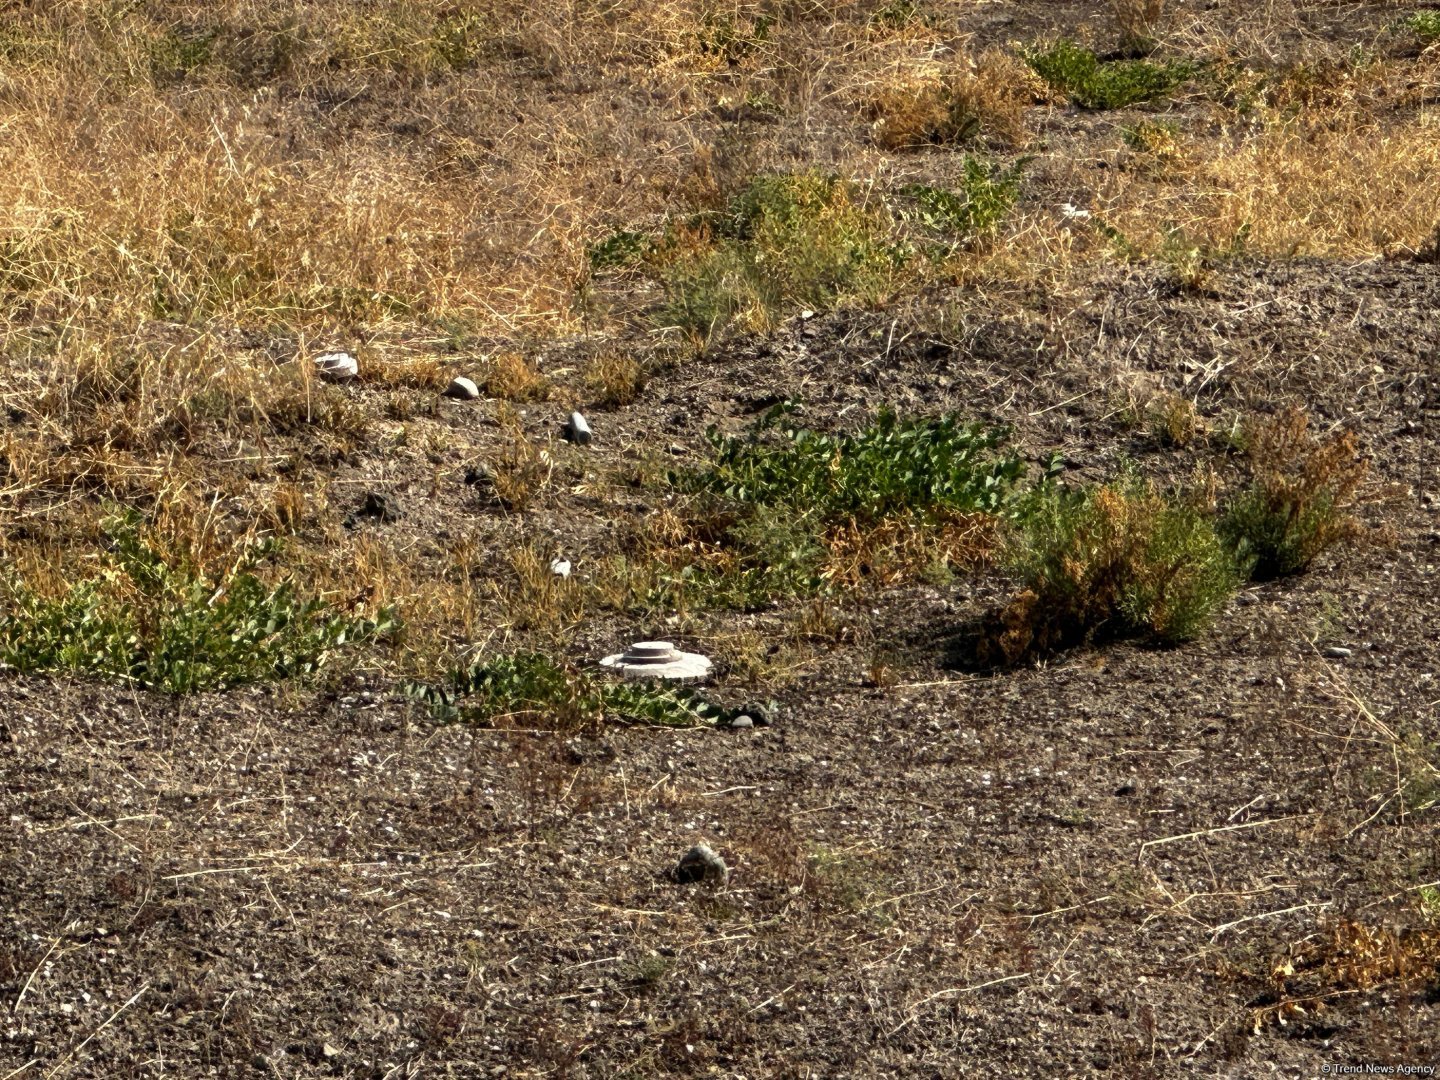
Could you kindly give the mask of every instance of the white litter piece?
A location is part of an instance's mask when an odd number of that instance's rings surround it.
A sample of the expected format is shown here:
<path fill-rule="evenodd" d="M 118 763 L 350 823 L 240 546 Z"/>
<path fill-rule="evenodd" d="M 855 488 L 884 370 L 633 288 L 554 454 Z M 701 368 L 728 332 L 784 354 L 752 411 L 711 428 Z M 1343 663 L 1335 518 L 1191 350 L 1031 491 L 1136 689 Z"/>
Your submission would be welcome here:
<path fill-rule="evenodd" d="M 578 445 L 585 445 L 590 443 L 593 437 L 591 429 L 583 415 L 577 411 L 572 413 L 566 426 L 564 433 L 567 440 Z"/>
<path fill-rule="evenodd" d="M 358 362 L 353 355 L 344 352 L 326 353 L 313 359 L 320 376 L 335 381 L 346 381 L 358 377 Z"/>
<path fill-rule="evenodd" d="M 1092 216 L 1090 211 L 1077 207 L 1073 204 L 1067 202 L 1060 207 L 1061 212 L 1066 218 L 1082 220 L 1088 219 Z"/>
<path fill-rule="evenodd" d="M 600 661 L 601 665 L 613 669 L 616 673 L 629 678 L 696 679 L 706 676 L 713 664 L 703 655 L 683 652 L 667 641 L 648 641 L 633 644 L 626 652 L 606 657 Z"/>
<path fill-rule="evenodd" d="M 476 384 L 467 377 L 457 377 L 452 380 L 443 393 L 445 397 L 463 400 L 474 400 L 480 397 L 480 392 Z"/>
<path fill-rule="evenodd" d="M 550 571 L 557 576 L 563 578 L 568 578 L 571 573 L 572 565 L 570 561 L 562 558 L 557 557 L 550 562 Z"/>

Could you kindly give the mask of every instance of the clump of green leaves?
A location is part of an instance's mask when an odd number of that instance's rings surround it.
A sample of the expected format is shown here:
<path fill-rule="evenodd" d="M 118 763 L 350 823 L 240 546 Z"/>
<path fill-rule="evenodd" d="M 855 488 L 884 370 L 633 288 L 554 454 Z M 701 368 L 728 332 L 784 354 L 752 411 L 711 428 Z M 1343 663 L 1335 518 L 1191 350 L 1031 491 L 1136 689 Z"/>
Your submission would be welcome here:
<path fill-rule="evenodd" d="M 1025 471 L 1024 462 L 1004 444 L 1007 433 L 953 417 L 903 419 L 887 409 L 859 432 L 833 434 L 814 431 L 795 424 L 789 404 L 773 408 L 748 435 L 732 436 L 709 432 L 715 458 L 704 469 L 671 476 L 672 485 L 694 497 L 686 547 L 709 552 L 714 559 L 681 565 L 678 584 L 703 595 L 708 604 L 751 604 L 778 596 L 815 592 L 831 582 L 850 584 L 867 573 L 892 580 L 941 564 L 974 565 L 989 549 L 992 518 L 1011 511 L 1014 492 Z"/>
<path fill-rule="evenodd" d="M 914 217 L 928 229 L 963 241 L 993 234 L 1013 208 L 1019 196 L 1021 171 L 1030 159 L 1022 159 L 1008 168 L 1001 168 L 974 156 L 966 155 L 961 183 L 954 190 L 914 184 L 901 189 L 901 194 L 915 200 Z"/>
<path fill-rule="evenodd" d="M 405 688 L 408 696 L 426 705 L 437 719 L 501 726 L 547 725 L 570 730 L 597 726 L 607 718 L 623 722 L 678 727 L 721 722 L 731 717 L 727 711 L 706 701 L 693 689 L 656 682 L 605 681 L 537 652 L 502 655 L 452 673 L 442 686 L 413 683 Z"/>
<path fill-rule="evenodd" d="M 1155 100 L 1169 94 L 1198 71 L 1194 63 L 1182 60 L 1163 61 L 1127 60 L 1103 61 L 1091 50 L 1073 41 L 1062 39 L 1043 49 L 1028 49 L 1023 54 L 1025 60 L 1042 79 L 1082 108 L 1098 110 L 1116 109 Z"/>
<path fill-rule="evenodd" d="M 1014 450 L 1001 450 L 1008 432 L 948 415 L 937 418 L 901 419 L 893 410 L 882 410 L 873 423 L 853 434 L 830 434 L 805 429 L 791 422 L 792 407 L 774 408 L 750 435 L 737 437 L 708 432 L 716 458 L 708 468 L 681 480 L 682 486 L 715 493 L 732 502 L 754 506 L 786 506 L 830 522 L 849 519 L 872 523 L 896 512 L 938 510 L 1000 512 L 1025 466 Z"/>
<path fill-rule="evenodd" d="M 1014 539 L 1009 558 L 1025 589 L 992 619 L 982 635 L 980 654 L 985 661 L 1011 663 L 1081 643 L 1096 633 L 1147 637 L 1170 644 L 1198 637 L 1242 580 L 1231 551 L 1217 534 L 1211 516 L 1191 500 L 1164 496 L 1135 475 L 1128 475 L 1113 483 L 1079 490 L 1049 485 L 1036 493 Z"/>
<path fill-rule="evenodd" d="M 79 673 L 178 694 L 314 673 L 340 648 L 373 639 L 395 626 L 387 610 L 373 619 L 353 618 L 332 611 L 321 599 L 300 597 L 291 580 L 269 586 L 253 572 L 274 547 L 266 542 L 246 545 L 232 564 L 217 574 L 206 571 L 187 555 L 164 552 L 143 530 L 135 514 L 114 516 L 104 527 L 109 544 L 104 570 L 96 577 L 73 584 L 59 599 L 39 596 L 18 579 L 3 580 L 4 605 L 0 612 L 0 661 L 22 672 Z"/>
<path fill-rule="evenodd" d="M 1414 33 L 1423 44 L 1428 44 L 1440 42 L 1440 11 L 1428 10 L 1415 12 L 1402 22 L 1403 27 Z"/>
<path fill-rule="evenodd" d="M 1309 434 L 1307 413 L 1296 407 L 1271 417 L 1252 421 L 1241 435 L 1251 479 L 1230 502 L 1221 522 L 1221 530 L 1253 577 L 1268 579 L 1304 571 L 1321 553 L 1355 538 L 1360 528 L 1350 509 L 1354 495 L 1368 470 L 1368 463 L 1360 457 L 1355 434 L 1343 431 L 1323 440 Z"/>

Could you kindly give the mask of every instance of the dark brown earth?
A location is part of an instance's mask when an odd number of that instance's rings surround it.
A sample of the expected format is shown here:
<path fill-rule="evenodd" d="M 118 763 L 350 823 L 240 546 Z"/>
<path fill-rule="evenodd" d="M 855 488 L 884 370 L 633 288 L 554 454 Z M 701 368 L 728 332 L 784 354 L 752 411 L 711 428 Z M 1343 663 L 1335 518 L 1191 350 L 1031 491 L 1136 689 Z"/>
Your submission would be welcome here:
<path fill-rule="evenodd" d="M 1160 475 L 1184 476 L 1201 450 L 1165 450 L 1124 419 L 1126 394 L 1183 388 L 1217 427 L 1236 412 L 1305 402 L 1318 429 L 1354 428 L 1374 461 L 1361 512 L 1373 528 L 1366 544 L 1298 578 L 1246 590 L 1204 639 L 1172 651 L 1113 643 L 1005 674 L 967 673 L 959 641 L 1006 588 L 989 579 L 854 595 L 826 642 L 810 641 L 797 670 L 768 678 L 784 706 L 775 726 L 751 731 L 618 729 L 572 738 L 437 726 L 360 672 L 333 690 L 257 689 L 178 701 L 67 681 L 7 678 L 0 685 L 5 843 L 0 848 L 0 1077 L 959 1076 L 969 1075 L 1320 1076 L 1322 1064 L 1440 1065 L 1440 948 L 1423 886 L 1440 881 L 1440 678 L 1440 267 L 1415 263 L 1231 265 L 1198 294 L 1151 269 L 1122 273 L 1076 297 L 953 291 L 887 313 L 822 316 L 658 374 L 637 406 L 593 416 L 597 468 L 658 437 L 694 452 L 706 423 L 740 425 L 765 402 L 797 395 L 815 427 L 855 424 L 882 402 L 911 412 L 950 409 L 1012 425 L 1029 454 L 1062 449 L 1080 477 L 1102 478 L 1126 455 Z M 584 563 L 607 542 L 581 495 L 562 496 L 527 526 Z M 434 471 L 423 459 L 355 453 L 340 461 L 337 488 L 376 481 L 408 498 Z M 396 526 L 422 533 L 483 510 L 458 478 Z M 678 885 L 668 876 L 680 854 L 704 839 L 731 865 L 728 885 Z M 712 646 L 784 615 L 729 613 L 668 629 L 685 641 Z M 578 655 L 591 661 L 625 639 L 667 630 L 608 619 L 584 628 Z M 738 703 L 758 687 L 723 663 L 713 693 Z M 484 425 L 484 410 L 448 405 L 424 426 Z M 540 407 L 529 418 L 540 435 L 556 420 Z"/>

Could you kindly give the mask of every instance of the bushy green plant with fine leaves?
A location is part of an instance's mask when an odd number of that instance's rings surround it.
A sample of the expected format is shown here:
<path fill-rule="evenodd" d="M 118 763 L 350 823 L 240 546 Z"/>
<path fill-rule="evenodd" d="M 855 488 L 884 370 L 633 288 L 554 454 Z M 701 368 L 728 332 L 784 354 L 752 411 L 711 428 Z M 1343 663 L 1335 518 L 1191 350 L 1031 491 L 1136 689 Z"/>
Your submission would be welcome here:
<path fill-rule="evenodd" d="M 548 725 L 567 730 L 596 726 L 606 719 L 662 726 L 688 726 L 725 721 L 732 714 L 708 702 L 692 689 L 656 682 L 630 681 L 605 681 L 537 652 L 498 656 L 454 672 L 441 686 L 413 683 L 406 687 L 407 695 L 427 706 L 437 719 L 501 726 Z"/>
<path fill-rule="evenodd" d="M 1062 39 L 1043 49 L 1030 49 L 1023 52 L 1024 59 L 1039 76 L 1082 108 L 1097 110 L 1117 109 L 1156 100 L 1169 94 L 1199 71 L 1197 65 L 1190 61 L 1102 60 L 1091 50 L 1073 41 Z"/>
<path fill-rule="evenodd" d="M 273 547 L 262 543 L 248 545 L 222 574 L 207 573 L 184 555 L 163 552 L 144 532 L 137 515 L 124 514 L 107 521 L 105 531 L 110 543 L 106 567 L 99 576 L 73 584 L 58 598 L 41 597 L 16 578 L 4 581 L 0 614 L 0 662 L 20 671 L 85 674 L 177 694 L 313 673 L 326 663 L 337 649 L 375 638 L 395 626 L 388 610 L 373 619 L 354 618 L 332 611 L 322 600 L 300 596 L 291 580 L 269 586 L 253 573 Z"/>
<path fill-rule="evenodd" d="M 1081 490 L 1052 486 L 1038 490 L 1017 530 L 1009 558 L 1025 589 L 993 619 L 982 639 L 981 652 L 985 660 L 1010 663 L 1080 643 L 1096 633 L 1148 637 L 1167 644 L 1190 640 L 1203 632 L 1242 581 L 1232 552 L 1217 534 L 1210 514 L 1183 498 L 1166 497 L 1135 475 L 1128 475 L 1113 483 Z"/>
<path fill-rule="evenodd" d="M 1248 482 L 1230 501 L 1221 521 L 1221 531 L 1251 575 L 1262 580 L 1303 572 L 1319 555 L 1358 536 L 1359 526 L 1350 509 L 1355 492 L 1368 471 L 1353 433 L 1343 432 L 1318 440 L 1308 433 L 1308 419 L 1303 410 L 1292 408 L 1273 417 L 1252 421 L 1241 434 L 1250 476 Z"/>

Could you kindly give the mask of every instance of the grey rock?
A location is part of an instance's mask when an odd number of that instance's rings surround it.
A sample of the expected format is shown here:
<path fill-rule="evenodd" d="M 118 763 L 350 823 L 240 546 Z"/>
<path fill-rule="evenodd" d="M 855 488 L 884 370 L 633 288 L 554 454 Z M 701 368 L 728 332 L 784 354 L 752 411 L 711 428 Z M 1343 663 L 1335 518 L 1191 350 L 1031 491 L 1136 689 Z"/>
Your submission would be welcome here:
<path fill-rule="evenodd" d="M 463 400 L 474 400 L 480 397 L 480 390 L 473 381 L 464 377 L 455 377 L 444 391 L 442 396 Z"/>
<path fill-rule="evenodd" d="M 675 869 L 676 880 L 681 883 L 710 882 L 724 883 L 728 881 L 729 871 L 727 865 L 707 844 L 697 844 L 682 857 Z"/>
<path fill-rule="evenodd" d="M 1324 649 L 1324 656 L 1331 658 L 1347 658 L 1353 655 L 1352 650 L 1348 648 L 1335 646 L 1331 646 Z"/>
<path fill-rule="evenodd" d="M 569 441 L 578 445 L 588 445 L 592 440 L 593 434 L 588 423 L 581 413 L 573 411 L 564 429 L 564 437 Z"/>
<path fill-rule="evenodd" d="M 732 719 L 729 725 L 732 729 L 749 729 L 754 727 L 754 720 L 748 715 L 742 714 Z"/>
<path fill-rule="evenodd" d="M 755 726 L 768 727 L 775 723 L 779 714 L 779 703 L 772 700 L 767 702 L 754 702 L 743 705 L 741 709 L 741 713 L 751 718 Z"/>
<path fill-rule="evenodd" d="M 372 491 L 367 493 L 365 500 L 360 512 L 362 516 L 375 518 L 384 523 L 391 523 L 399 520 L 404 515 L 399 502 L 395 497 L 382 492 Z"/>

